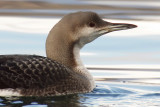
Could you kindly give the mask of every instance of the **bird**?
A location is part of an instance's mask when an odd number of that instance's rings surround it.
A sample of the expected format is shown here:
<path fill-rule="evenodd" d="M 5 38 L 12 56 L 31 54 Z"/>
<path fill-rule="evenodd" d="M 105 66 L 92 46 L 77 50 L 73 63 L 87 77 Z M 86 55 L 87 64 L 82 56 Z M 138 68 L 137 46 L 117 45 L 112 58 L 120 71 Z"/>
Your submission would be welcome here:
<path fill-rule="evenodd" d="M 78 12 L 70 13 L 64 16 L 50 31 L 46 40 L 46 56 L 18 54 L 8 55 L 0 55 L 0 96 L 56 96 L 74 94 L 91 92 L 95 87 L 95 83 L 93 77 L 84 65 L 80 58 L 80 49 L 84 47 L 84 45 L 93 41 L 97 38 L 101 36 L 110 32 L 129 29 L 137 27 L 137 26 L 133 24 L 123 23 L 113 23 L 103 20 L 97 13 L 89 11 L 84 12 L 80 11 Z"/>

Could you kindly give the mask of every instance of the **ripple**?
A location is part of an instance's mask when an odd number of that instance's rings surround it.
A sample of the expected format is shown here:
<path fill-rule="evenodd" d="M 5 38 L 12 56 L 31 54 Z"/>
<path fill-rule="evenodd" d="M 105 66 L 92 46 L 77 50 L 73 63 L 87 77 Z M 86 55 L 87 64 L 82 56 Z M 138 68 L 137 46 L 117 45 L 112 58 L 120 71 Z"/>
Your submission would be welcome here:
<path fill-rule="evenodd" d="M 135 94 L 135 92 L 128 89 L 117 87 L 112 87 L 101 85 L 97 86 L 92 92 L 85 94 L 84 95 L 84 96 L 93 97 L 121 97 L 126 96 L 131 94 Z"/>

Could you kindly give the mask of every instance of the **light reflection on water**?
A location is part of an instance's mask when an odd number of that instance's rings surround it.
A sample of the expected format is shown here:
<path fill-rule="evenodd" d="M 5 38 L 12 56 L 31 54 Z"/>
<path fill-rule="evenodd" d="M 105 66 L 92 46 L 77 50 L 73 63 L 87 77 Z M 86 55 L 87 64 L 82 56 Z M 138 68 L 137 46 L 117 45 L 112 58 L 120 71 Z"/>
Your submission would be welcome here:
<path fill-rule="evenodd" d="M 104 36 L 89 44 L 82 49 L 81 53 L 82 59 L 85 65 L 90 67 L 97 67 L 102 66 L 108 69 L 102 70 L 90 69 L 90 71 L 94 77 L 96 81 L 96 87 L 91 93 L 74 95 L 55 97 L 5 97 L 0 97 L 0 105 L 15 106 L 22 106 L 27 107 L 36 106 L 40 107 L 55 106 L 78 107 L 80 106 L 85 107 L 83 106 L 118 107 L 139 107 L 160 106 L 160 85 L 160 32 L 159 27 L 160 23 L 157 14 L 159 14 L 159 11 L 153 10 L 159 6 L 159 1 L 155 2 L 150 1 L 146 6 L 146 1 L 136 2 L 130 6 L 136 8 L 132 10 L 121 10 L 113 8 L 109 10 L 94 10 L 103 15 L 104 18 L 114 18 L 118 20 L 110 20 L 108 21 L 120 22 L 133 23 L 138 25 L 139 27 L 135 29 L 130 30 L 111 33 Z M 49 31 L 52 27 L 60 18 L 58 17 L 54 18 L 46 17 L 41 18 L 37 17 L 16 17 L 2 16 L 0 24 L 0 54 L 35 54 L 45 56 L 45 40 Z M 64 14 L 70 12 L 80 10 L 86 10 L 88 9 L 66 10 L 38 10 L 39 9 L 30 12 L 36 13 L 60 13 Z M 112 1 L 100 2 L 98 1 L 101 4 L 118 6 L 123 7 L 123 6 L 128 7 L 127 1 L 117 1 L 121 3 L 116 4 Z M 24 9 L 20 10 L 16 9 L 17 10 L 11 10 L 11 12 L 28 12 L 30 11 Z M 81 1 L 81 3 L 96 4 L 96 1 Z M 10 9 L 2 9 L 0 12 L 10 12 Z M 71 4 L 76 4 L 75 0 L 70 0 Z M 142 10 L 137 10 L 137 2 Z M 107 14 L 113 14 L 113 16 L 107 16 Z M 147 15 L 147 13 L 151 13 L 154 15 Z M 134 12 L 139 14 L 134 16 Z M 140 19 L 145 19 L 144 21 L 140 21 Z M 118 13 L 124 13 L 127 15 L 120 14 Z M 141 13 L 146 14 L 141 16 Z M 128 19 L 126 20 L 119 20 L 121 19 Z M 146 21 L 151 20 L 153 21 Z"/>
<path fill-rule="evenodd" d="M 66 96 L 52 97 L 14 97 L 6 98 L 2 97 L 0 102 L 2 103 L 0 104 L 5 104 L 10 105 L 30 107 L 31 105 L 34 106 L 40 106 L 44 107 L 49 106 L 63 106 L 65 105 L 67 107 L 82 107 L 87 106 L 85 107 L 92 106 L 102 106 L 107 107 L 105 106 L 113 107 L 111 106 L 117 107 L 121 106 L 126 107 L 128 106 L 133 107 L 138 106 L 136 107 L 148 106 L 146 107 L 153 106 L 159 106 L 159 100 L 160 94 L 158 93 L 160 88 L 160 86 L 158 85 L 153 87 L 152 85 L 143 85 L 123 83 L 116 83 L 110 82 L 112 83 L 106 82 L 97 82 L 98 87 L 95 88 L 92 93 L 73 95 Z"/>

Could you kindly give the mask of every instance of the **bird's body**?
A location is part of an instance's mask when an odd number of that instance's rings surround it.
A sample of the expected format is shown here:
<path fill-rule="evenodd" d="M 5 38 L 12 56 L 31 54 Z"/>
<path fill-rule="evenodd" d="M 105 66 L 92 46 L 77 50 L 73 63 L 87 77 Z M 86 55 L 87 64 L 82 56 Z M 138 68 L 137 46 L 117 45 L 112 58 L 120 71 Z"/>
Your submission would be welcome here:
<path fill-rule="evenodd" d="M 50 96 L 71 94 L 78 93 L 84 93 L 92 91 L 95 87 L 94 80 L 92 76 L 84 66 L 80 58 L 80 49 L 86 44 L 94 40 L 98 37 L 109 32 L 118 30 L 122 30 L 136 27 L 135 25 L 127 24 L 116 24 L 104 21 L 94 12 L 79 12 L 75 13 L 72 13 L 63 17 L 52 29 L 49 34 L 46 41 L 46 49 L 47 57 L 38 56 L 34 55 L 1 55 L 0 58 L 0 96 L 4 95 L 5 96 L 4 92 L 8 93 L 11 97 L 12 95 L 25 96 Z"/>
<path fill-rule="evenodd" d="M 48 58 L 40 56 L 24 55 L 15 55 L 3 56 L 4 55 L 0 56 L 0 89 L 8 89 L 13 92 L 18 92 L 20 96 L 23 95 L 27 96 L 32 95 L 39 96 L 60 95 L 71 94 L 81 92 L 90 92 L 88 91 L 92 90 L 87 88 L 89 84 L 84 85 L 89 79 L 81 74 L 76 73 L 78 72 L 73 72 L 72 70 L 57 62 Z"/>

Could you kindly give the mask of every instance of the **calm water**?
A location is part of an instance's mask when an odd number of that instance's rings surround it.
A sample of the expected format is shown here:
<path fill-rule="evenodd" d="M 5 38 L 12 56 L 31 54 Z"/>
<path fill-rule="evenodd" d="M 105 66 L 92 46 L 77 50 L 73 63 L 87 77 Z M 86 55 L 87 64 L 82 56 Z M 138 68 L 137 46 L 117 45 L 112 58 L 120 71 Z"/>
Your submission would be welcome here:
<path fill-rule="evenodd" d="M 96 81 L 96 87 L 91 93 L 54 97 L 0 97 L 0 106 L 10 106 L 37 107 L 109 107 L 160 107 L 160 32 L 159 28 L 160 22 L 160 0 L 137 0 L 139 1 L 131 0 L 109 0 L 111 1 L 103 0 L 82 0 L 80 1 L 70 0 L 66 2 L 65 0 L 59 1 L 45 0 L 46 3 L 56 3 L 65 4 L 82 5 L 99 5 L 105 8 L 98 9 L 98 7 L 94 9 L 88 9 L 84 8 L 80 9 L 33 9 L 10 9 L 4 8 L 0 10 L 0 54 L 34 54 L 41 55 L 45 56 L 45 41 L 48 33 L 51 28 L 60 20 L 61 16 L 53 16 L 57 14 L 64 15 L 64 14 L 81 10 L 85 11 L 88 10 L 94 11 L 100 14 L 105 20 L 113 22 L 132 23 L 138 25 L 138 28 L 125 31 L 115 32 L 107 34 L 99 38 L 93 42 L 85 46 L 81 51 L 81 56 L 84 63 L 88 68 L 94 77 Z M 20 15 L 16 15 L 17 13 L 21 14 L 22 13 L 29 14 L 24 16 Z M 34 1 L 38 2 L 44 0 L 24 0 L 27 1 Z M 106 9 L 105 5 L 111 8 Z M 30 15 L 30 13 L 34 13 L 36 15 Z M 4 13 L 8 14 L 10 15 L 4 15 Z M 36 16 L 37 13 L 41 15 Z M 46 13 L 50 15 L 45 16 Z"/>

